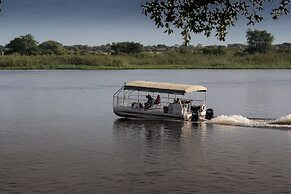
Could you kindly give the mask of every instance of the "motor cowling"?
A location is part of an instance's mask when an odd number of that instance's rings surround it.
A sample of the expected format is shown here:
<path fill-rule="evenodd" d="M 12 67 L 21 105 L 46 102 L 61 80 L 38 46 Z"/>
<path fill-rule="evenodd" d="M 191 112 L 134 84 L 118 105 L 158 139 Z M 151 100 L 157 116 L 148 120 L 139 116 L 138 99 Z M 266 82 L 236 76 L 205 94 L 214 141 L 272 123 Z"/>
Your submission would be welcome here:
<path fill-rule="evenodd" d="M 198 121 L 199 119 L 199 114 L 197 109 L 196 111 L 192 111 L 192 121 Z"/>
<path fill-rule="evenodd" d="M 213 109 L 209 108 L 211 109 L 207 109 L 206 112 L 206 116 L 204 117 L 208 120 L 212 119 L 214 115 L 214 113 Z"/>

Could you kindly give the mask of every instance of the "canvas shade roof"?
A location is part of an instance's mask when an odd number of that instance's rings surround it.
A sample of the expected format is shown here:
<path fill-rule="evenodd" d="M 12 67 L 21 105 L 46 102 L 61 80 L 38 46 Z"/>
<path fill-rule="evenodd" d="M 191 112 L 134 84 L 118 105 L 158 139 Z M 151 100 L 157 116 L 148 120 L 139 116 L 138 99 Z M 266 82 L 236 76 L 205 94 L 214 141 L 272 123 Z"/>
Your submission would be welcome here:
<path fill-rule="evenodd" d="M 124 89 L 129 90 L 147 91 L 152 92 L 170 93 L 173 94 L 183 94 L 194 92 L 206 92 L 207 90 L 207 88 L 203 86 L 197 85 L 188 85 L 182 84 L 164 83 L 156 82 L 142 81 L 131 81 L 133 82 L 125 83 L 124 88 Z"/>

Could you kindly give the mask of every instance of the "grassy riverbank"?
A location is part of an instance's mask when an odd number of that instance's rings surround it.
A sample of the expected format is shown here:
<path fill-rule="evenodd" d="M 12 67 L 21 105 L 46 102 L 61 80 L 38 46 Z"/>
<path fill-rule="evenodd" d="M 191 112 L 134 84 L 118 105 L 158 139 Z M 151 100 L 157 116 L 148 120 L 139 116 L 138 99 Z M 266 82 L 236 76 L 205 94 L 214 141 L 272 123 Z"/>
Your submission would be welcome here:
<path fill-rule="evenodd" d="M 82 69 L 86 70 L 97 69 L 291 69 L 291 55 L 282 53 L 254 54 L 244 54 L 240 55 L 230 54 L 216 56 L 212 55 L 207 55 L 187 53 L 170 52 L 168 53 L 153 54 L 125 55 L 103 55 L 99 54 L 75 55 L 54 55 L 46 56 L 42 55 L 36 56 L 26 56 L 14 55 L 0 56 L 0 69 L 5 69 L 9 70 L 18 69 Z"/>

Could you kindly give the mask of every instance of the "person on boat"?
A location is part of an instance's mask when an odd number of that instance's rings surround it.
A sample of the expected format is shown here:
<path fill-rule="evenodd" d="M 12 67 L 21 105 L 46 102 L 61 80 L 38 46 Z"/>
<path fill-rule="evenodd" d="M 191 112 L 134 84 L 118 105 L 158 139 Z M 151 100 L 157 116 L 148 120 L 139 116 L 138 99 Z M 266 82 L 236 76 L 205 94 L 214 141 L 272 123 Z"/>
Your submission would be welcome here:
<path fill-rule="evenodd" d="M 157 97 L 154 102 L 154 104 L 158 104 L 156 105 L 160 104 L 161 101 L 160 96 L 161 95 L 157 95 Z"/>
<path fill-rule="evenodd" d="M 152 105 L 154 102 L 154 100 L 152 96 L 148 94 L 146 97 L 148 101 L 147 102 L 147 103 Z"/>
<path fill-rule="evenodd" d="M 178 98 L 176 99 L 174 99 L 174 103 L 177 104 L 181 104 L 181 100 Z"/>
<path fill-rule="evenodd" d="M 133 108 L 143 108 L 143 107 L 142 103 L 134 102 L 131 104 L 132 109 Z"/>
<path fill-rule="evenodd" d="M 146 97 L 147 98 L 147 102 L 145 104 L 145 109 L 149 109 L 154 103 L 154 100 L 152 96 L 148 94 Z"/>

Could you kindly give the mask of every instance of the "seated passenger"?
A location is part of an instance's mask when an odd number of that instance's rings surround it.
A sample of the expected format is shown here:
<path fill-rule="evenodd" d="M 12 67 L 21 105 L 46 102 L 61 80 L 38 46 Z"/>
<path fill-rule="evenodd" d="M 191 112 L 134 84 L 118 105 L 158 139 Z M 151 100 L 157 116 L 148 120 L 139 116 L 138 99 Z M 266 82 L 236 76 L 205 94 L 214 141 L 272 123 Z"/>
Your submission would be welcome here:
<path fill-rule="evenodd" d="M 154 100 L 149 94 L 145 97 L 147 98 L 147 102 L 146 102 L 144 107 L 145 109 L 149 109 L 154 103 Z"/>
<path fill-rule="evenodd" d="M 155 101 L 154 100 L 154 104 L 160 104 L 161 98 L 160 100 L 160 95 L 157 95 L 157 97 Z"/>
<path fill-rule="evenodd" d="M 178 98 L 176 99 L 174 99 L 174 103 L 177 104 L 181 104 L 181 100 Z"/>
<path fill-rule="evenodd" d="M 152 105 L 154 102 L 153 96 L 152 98 L 151 95 L 148 94 L 146 97 L 148 101 L 146 102 Z"/>
<path fill-rule="evenodd" d="M 143 108 L 143 107 L 142 103 L 134 102 L 131 104 L 132 109 L 133 108 Z"/>

